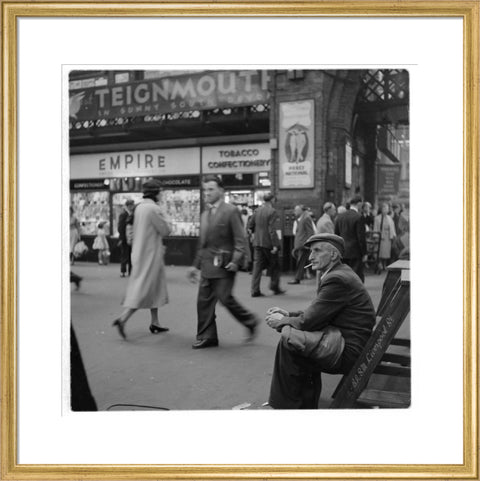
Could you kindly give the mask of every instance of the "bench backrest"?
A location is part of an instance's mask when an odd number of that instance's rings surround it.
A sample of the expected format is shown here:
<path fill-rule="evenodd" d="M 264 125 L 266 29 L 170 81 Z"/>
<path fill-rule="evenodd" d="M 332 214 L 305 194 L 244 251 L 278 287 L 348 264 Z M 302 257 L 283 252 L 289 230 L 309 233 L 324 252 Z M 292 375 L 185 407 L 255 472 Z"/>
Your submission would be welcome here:
<path fill-rule="evenodd" d="M 382 318 L 376 327 L 360 356 L 350 372 L 344 376 L 339 387 L 334 395 L 334 399 L 329 408 L 349 408 L 354 406 L 356 400 L 366 386 L 371 375 L 380 362 L 398 330 L 410 311 L 410 288 L 409 271 L 405 270 L 401 274 L 390 296 L 389 302 L 384 309 Z"/>

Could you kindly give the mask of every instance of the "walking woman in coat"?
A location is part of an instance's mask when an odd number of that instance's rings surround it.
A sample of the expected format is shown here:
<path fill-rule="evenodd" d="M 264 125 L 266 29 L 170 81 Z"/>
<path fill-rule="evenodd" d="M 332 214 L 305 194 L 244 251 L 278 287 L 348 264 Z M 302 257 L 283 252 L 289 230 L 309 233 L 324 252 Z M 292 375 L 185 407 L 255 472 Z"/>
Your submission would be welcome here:
<path fill-rule="evenodd" d="M 132 250 L 132 263 L 134 267 L 130 276 L 123 304 L 125 309 L 120 317 L 113 322 L 121 337 L 126 338 L 125 325 L 128 320 L 137 309 L 150 309 L 151 321 L 149 329 L 152 334 L 169 331 L 169 329 L 161 326 L 158 317 L 158 308 L 168 303 L 168 298 L 166 282 L 164 259 L 164 249 L 162 238 L 168 235 L 171 230 L 170 223 L 157 203 L 160 191 L 160 184 L 154 180 L 143 183 L 143 199 L 136 207 L 134 213 Z"/>
<path fill-rule="evenodd" d="M 389 209 L 388 203 L 383 203 L 381 209 L 381 213 L 375 217 L 374 231 L 380 232 L 380 239 L 377 270 L 381 272 L 385 269 L 386 265 L 391 257 L 392 240 L 396 237 L 395 226 L 392 218 L 388 215 Z"/>

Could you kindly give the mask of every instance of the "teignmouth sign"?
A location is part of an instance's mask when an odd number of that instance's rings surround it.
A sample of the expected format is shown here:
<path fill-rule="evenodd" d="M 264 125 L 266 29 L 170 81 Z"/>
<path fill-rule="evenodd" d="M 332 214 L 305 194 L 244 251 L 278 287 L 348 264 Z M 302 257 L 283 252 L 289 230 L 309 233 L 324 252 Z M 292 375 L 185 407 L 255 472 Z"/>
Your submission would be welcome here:
<path fill-rule="evenodd" d="M 69 115 L 71 121 L 95 120 L 105 118 L 142 116 L 183 111 L 200 110 L 251 105 L 267 102 L 269 98 L 267 87 L 269 78 L 267 70 L 240 70 L 236 71 L 217 71 L 185 74 L 157 79 L 151 79 L 111 86 L 92 87 L 70 92 L 70 105 Z"/>

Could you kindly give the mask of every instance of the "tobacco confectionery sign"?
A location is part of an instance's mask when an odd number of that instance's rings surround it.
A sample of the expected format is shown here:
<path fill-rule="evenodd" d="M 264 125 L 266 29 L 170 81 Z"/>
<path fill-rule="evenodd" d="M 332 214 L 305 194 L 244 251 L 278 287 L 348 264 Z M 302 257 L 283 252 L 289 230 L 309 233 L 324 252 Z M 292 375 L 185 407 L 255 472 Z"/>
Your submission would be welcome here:
<path fill-rule="evenodd" d="M 162 149 L 137 150 L 103 153 L 72 155 L 70 159 L 70 179 L 87 179 L 120 177 L 153 176 L 198 175 L 200 167 L 200 150 L 197 146 L 190 148 Z"/>
<path fill-rule="evenodd" d="M 71 90 L 69 100 L 69 117 L 72 122 L 78 121 L 151 115 L 184 111 L 222 108 L 257 104 L 267 102 L 269 98 L 269 93 L 267 89 L 268 78 L 268 70 L 239 70 L 237 71 L 217 71 L 185 74 L 155 79 L 148 79 L 122 84 L 92 87 L 79 90 Z"/>
<path fill-rule="evenodd" d="M 215 146 L 207 146 L 202 148 L 202 172 L 205 174 L 229 174 L 270 171 L 271 165 L 271 152 L 268 142 L 264 143 L 242 144 Z"/>
<path fill-rule="evenodd" d="M 314 134 L 314 100 L 305 100 L 296 102 L 280 102 L 280 109 L 279 144 L 278 148 L 279 154 L 279 174 L 280 178 L 279 187 L 285 189 L 291 189 L 312 188 L 314 185 L 314 147 L 315 143 Z"/>

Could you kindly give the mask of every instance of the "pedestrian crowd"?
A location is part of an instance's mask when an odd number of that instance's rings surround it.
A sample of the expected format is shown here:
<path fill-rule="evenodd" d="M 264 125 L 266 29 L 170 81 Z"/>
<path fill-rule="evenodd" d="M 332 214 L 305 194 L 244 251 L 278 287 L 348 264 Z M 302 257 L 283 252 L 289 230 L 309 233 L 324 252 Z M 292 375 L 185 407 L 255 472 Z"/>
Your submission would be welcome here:
<path fill-rule="evenodd" d="M 311 409 L 317 407 L 321 389 L 321 373 L 348 373 L 365 345 L 375 325 L 375 310 L 364 284 L 364 268 L 373 260 L 376 272 L 383 271 L 391 260 L 409 257 L 409 223 L 400 204 L 383 203 L 377 209 L 357 195 L 344 206 L 326 201 L 317 222 L 310 207 L 299 204 L 294 207 L 293 244 L 292 255 L 296 262 L 294 278 L 287 284 L 300 284 L 305 277 L 317 275 L 316 296 L 303 311 L 293 312 L 281 307 L 271 307 L 264 316 L 266 324 L 280 334 L 274 363 L 269 402 L 270 407 L 278 409 Z M 255 340 L 261 319 L 251 308 L 240 303 L 233 293 L 237 271 L 251 268 L 251 297 L 265 296 L 260 288 L 263 272 L 269 276 L 269 288 L 276 297 L 285 293 L 280 284 L 280 255 L 282 243 L 282 230 L 274 196 L 269 193 L 264 196 L 264 203 L 251 214 L 224 201 L 224 186 L 220 177 L 209 175 L 203 181 L 206 208 L 201 215 L 198 247 L 194 262 L 187 272 L 187 279 L 198 284 L 196 337 L 192 345 L 193 350 L 219 346 L 217 327 L 216 306 L 219 301 L 245 329 L 247 343 Z M 169 331 L 159 320 L 159 308 L 168 303 L 163 240 L 172 230 L 172 224 L 159 202 L 161 186 L 155 179 L 143 183 L 143 199 L 136 206 L 132 200 L 127 200 L 118 221 L 119 245 L 121 252 L 120 275 L 128 278 L 121 315 L 112 322 L 122 339 L 127 339 L 126 324 L 137 309 L 147 309 L 151 312 L 149 329 L 152 335 Z M 103 223 L 99 222 L 93 248 L 98 250 L 98 264 L 108 264 L 109 246 Z M 70 256 L 80 238 L 78 220 L 70 210 Z M 81 278 L 71 272 L 71 281 L 79 286 Z"/>

